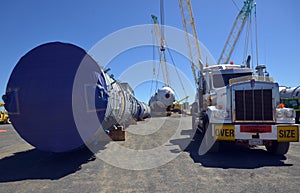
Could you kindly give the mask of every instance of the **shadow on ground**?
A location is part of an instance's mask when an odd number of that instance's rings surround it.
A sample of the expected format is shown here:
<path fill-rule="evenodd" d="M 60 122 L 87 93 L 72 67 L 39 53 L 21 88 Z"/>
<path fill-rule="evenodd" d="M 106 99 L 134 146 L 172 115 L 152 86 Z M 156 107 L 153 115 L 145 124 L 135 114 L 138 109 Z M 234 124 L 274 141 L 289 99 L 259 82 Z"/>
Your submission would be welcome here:
<path fill-rule="evenodd" d="M 32 179 L 47 179 L 56 180 L 73 173 L 81 169 L 81 165 L 91 161 L 96 160 L 94 155 L 88 148 L 84 148 L 77 151 L 65 153 L 49 153 L 45 152 L 35 149 L 30 150 L 16 153 L 10 157 L 6 157 L 0 160 L 0 182 L 8 182 L 25 180 Z"/>
<path fill-rule="evenodd" d="M 206 167 L 219 168 L 223 168 L 225 169 L 230 168 L 247 169 L 251 169 L 263 167 L 268 166 L 292 166 L 292 164 L 287 164 L 283 161 L 287 159 L 285 156 L 274 155 L 267 152 L 266 150 L 257 148 L 252 148 L 230 144 L 226 144 L 224 143 L 221 145 L 220 152 L 216 153 L 208 153 L 204 155 L 199 155 L 198 152 L 202 139 L 200 134 L 189 131 L 185 130 L 181 132 L 186 135 L 188 132 L 192 137 L 188 146 L 181 145 L 186 143 L 185 140 L 187 139 L 178 139 L 170 141 L 175 145 L 179 145 L 182 148 L 181 151 L 188 152 L 195 163 L 201 163 L 202 166 Z"/>

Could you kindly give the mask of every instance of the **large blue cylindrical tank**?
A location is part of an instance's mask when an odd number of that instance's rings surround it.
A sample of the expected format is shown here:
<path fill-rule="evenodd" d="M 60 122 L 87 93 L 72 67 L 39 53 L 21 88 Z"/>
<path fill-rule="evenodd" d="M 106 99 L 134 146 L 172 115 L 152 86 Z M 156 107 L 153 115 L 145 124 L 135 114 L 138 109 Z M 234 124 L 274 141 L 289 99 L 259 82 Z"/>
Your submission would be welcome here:
<path fill-rule="evenodd" d="M 90 92 L 85 91 L 89 88 L 84 85 L 92 85 L 101 84 L 105 90 L 107 87 L 104 78 L 103 72 L 95 61 L 82 49 L 77 46 L 71 44 L 56 42 L 40 45 L 29 52 L 19 60 L 12 73 L 8 82 L 5 97 L 5 107 L 8 111 L 14 127 L 21 137 L 34 146 L 41 150 L 53 152 L 63 152 L 76 149 L 84 145 L 85 140 L 89 140 L 98 129 L 97 125 L 86 125 L 86 130 L 79 133 L 74 119 L 72 106 L 74 103 L 82 106 L 80 115 L 85 119 L 94 112 L 88 109 L 104 109 L 102 112 L 98 112 L 99 124 L 103 121 L 107 104 L 107 97 L 104 95 L 102 100 L 95 100 L 100 97 L 95 88 Z M 74 96 L 73 90 L 74 82 L 79 66 L 84 67 L 88 72 L 82 82 L 77 81 L 78 85 L 74 87 L 84 94 L 89 96 Z M 96 103 L 90 104 L 85 101 L 89 98 L 93 98 Z M 95 72 L 98 76 L 94 76 Z"/>
<path fill-rule="evenodd" d="M 41 45 L 33 49 L 20 59 L 14 69 L 7 85 L 6 93 L 3 98 L 11 120 L 14 127 L 21 137 L 29 143 L 40 150 L 52 152 L 65 152 L 77 149 L 100 139 L 109 140 L 104 131 L 110 130 L 114 128 L 118 125 L 124 125 L 132 119 L 145 115 L 138 115 L 139 111 L 138 109 L 140 102 L 135 99 L 133 91 L 127 83 L 121 83 L 113 79 L 106 73 L 102 69 L 84 50 L 77 46 L 71 44 L 58 42 L 53 42 Z M 143 109 L 147 109 L 143 113 L 147 115 L 150 114 L 150 106 L 143 105 Z"/>

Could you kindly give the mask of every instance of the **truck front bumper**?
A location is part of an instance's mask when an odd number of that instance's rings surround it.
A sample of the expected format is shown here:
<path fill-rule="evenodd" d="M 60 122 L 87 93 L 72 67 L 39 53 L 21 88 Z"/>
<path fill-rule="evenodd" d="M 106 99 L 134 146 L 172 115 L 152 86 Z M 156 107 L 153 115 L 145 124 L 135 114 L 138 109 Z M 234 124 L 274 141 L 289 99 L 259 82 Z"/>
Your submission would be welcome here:
<path fill-rule="evenodd" d="M 250 140 L 254 139 L 267 140 L 275 140 L 279 142 L 299 142 L 299 124 L 289 124 L 267 125 L 260 125 L 258 124 L 248 125 L 220 124 L 212 124 L 212 136 L 217 140 L 225 140 L 229 141 L 242 140 Z"/>

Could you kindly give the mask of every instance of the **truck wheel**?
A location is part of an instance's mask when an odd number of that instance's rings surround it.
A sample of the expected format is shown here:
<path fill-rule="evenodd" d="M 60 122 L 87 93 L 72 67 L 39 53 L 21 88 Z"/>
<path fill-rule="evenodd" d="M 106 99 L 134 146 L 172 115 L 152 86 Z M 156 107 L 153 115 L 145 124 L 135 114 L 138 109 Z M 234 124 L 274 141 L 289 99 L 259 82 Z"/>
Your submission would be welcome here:
<path fill-rule="evenodd" d="M 214 136 L 212 136 L 212 124 L 210 124 L 207 120 L 205 123 L 205 133 L 204 131 L 206 145 L 209 149 L 208 152 L 211 153 L 215 153 L 219 152 L 219 141 L 215 140 Z"/>
<path fill-rule="evenodd" d="M 192 115 L 192 129 L 194 130 L 196 128 L 195 125 L 195 117 L 196 116 Z"/>
<path fill-rule="evenodd" d="M 296 113 L 295 122 L 297 124 L 299 124 L 300 122 L 300 113 L 298 113 L 299 111 Z"/>
<path fill-rule="evenodd" d="M 202 134 L 203 136 L 201 144 L 198 153 L 200 154 L 198 155 L 203 155 L 209 152 L 211 153 L 214 152 L 219 152 L 219 142 L 215 140 L 213 136 L 212 135 L 212 125 L 207 121 L 205 121 L 204 126 L 205 130 Z"/>
<path fill-rule="evenodd" d="M 287 153 L 289 149 L 290 143 L 291 142 L 281 142 L 273 141 L 271 146 L 265 146 L 268 152 L 269 152 L 276 155 L 283 155 Z"/>
<path fill-rule="evenodd" d="M 195 116 L 193 114 L 192 119 L 192 128 L 193 132 L 197 133 L 195 134 L 200 134 L 201 133 L 198 128 L 198 125 L 197 125 Z"/>

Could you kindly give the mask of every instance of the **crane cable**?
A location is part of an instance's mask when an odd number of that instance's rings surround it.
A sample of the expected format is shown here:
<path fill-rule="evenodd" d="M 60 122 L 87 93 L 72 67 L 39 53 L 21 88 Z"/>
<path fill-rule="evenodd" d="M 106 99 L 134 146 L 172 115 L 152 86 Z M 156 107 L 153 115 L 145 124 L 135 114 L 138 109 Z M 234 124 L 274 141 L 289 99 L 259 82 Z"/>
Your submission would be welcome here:
<path fill-rule="evenodd" d="M 255 37 L 256 44 L 255 42 L 256 46 L 256 66 L 258 66 L 258 35 L 257 26 L 257 22 L 256 7 L 256 2 L 255 5 L 254 10 L 255 8 L 254 12 L 255 22 L 255 33 L 256 39 Z"/>
<path fill-rule="evenodd" d="M 155 49 L 156 47 L 154 41 L 155 41 L 154 38 L 152 39 L 153 41 L 153 77 L 154 79 L 155 73 L 155 72 L 157 73 L 156 76 L 156 87 L 155 91 L 156 91 L 158 87 L 158 82 L 160 69 L 160 67 L 163 72 L 163 68 L 161 64 L 161 60 L 158 66 L 159 69 L 158 70 L 154 69 L 156 68 L 156 64 L 155 57 L 156 57 L 155 53 Z M 185 96 L 187 96 L 187 93 L 184 86 L 183 82 L 180 76 L 176 65 L 173 57 L 169 47 L 168 48 L 167 44 L 165 40 L 165 47 L 167 50 L 172 63 L 174 67 L 179 80 L 181 86 L 184 92 Z M 152 93 L 153 80 L 152 81 L 151 86 L 150 93 Z M 161 53 L 159 50 L 158 53 L 160 56 L 161 58 Z M 153 37 L 155 36 L 155 32 L 151 34 L 153 34 Z M 161 72 L 164 74 L 166 73 Z M 167 86 L 171 87 L 170 85 Z M 164 64 L 167 65 L 167 63 Z M 178 94 L 176 93 L 175 93 L 176 95 Z"/>
<path fill-rule="evenodd" d="M 160 21 L 161 25 L 160 24 L 161 28 L 161 35 L 164 41 L 164 46 L 166 47 L 169 54 L 171 60 L 174 67 L 179 80 L 185 95 L 186 97 L 187 95 L 187 94 L 182 81 L 177 68 L 175 64 L 174 60 L 169 48 L 168 48 L 167 44 L 165 40 L 164 27 L 165 20 L 164 15 L 164 0 L 160 0 L 160 15 L 161 23 Z M 167 63 L 165 63 L 166 73 L 167 79 L 170 79 L 168 71 Z M 170 84 L 171 84 L 171 82 L 169 82 Z M 170 85 L 168 85 L 170 86 L 172 85 Z"/>
<path fill-rule="evenodd" d="M 165 80 L 164 81 L 166 86 L 171 87 L 170 75 L 169 74 L 168 66 L 166 62 L 165 47 L 166 47 L 165 42 L 164 24 L 165 23 L 164 14 L 164 0 L 160 0 L 160 21 L 161 21 L 159 26 L 160 26 L 161 41 L 160 56 L 160 60 L 163 76 Z"/>
<path fill-rule="evenodd" d="M 232 0 L 232 2 L 235 6 L 238 11 L 241 9 L 239 8 L 234 0 Z"/>
<path fill-rule="evenodd" d="M 256 67 L 258 64 L 258 39 L 257 22 L 256 6 L 256 2 L 254 5 L 254 25 L 253 27 L 252 24 L 252 14 L 250 13 L 247 23 L 247 28 L 246 33 L 245 44 L 244 51 L 243 62 L 247 61 L 246 60 L 249 46 L 249 42 L 250 40 L 250 45 L 251 55 L 256 57 Z M 252 29 L 254 26 L 255 35 L 255 54 L 254 56 L 253 41 L 253 34 Z M 253 66 L 254 60 L 252 60 L 252 68 L 253 70 Z"/>
<path fill-rule="evenodd" d="M 157 63 L 155 59 L 156 57 L 155 51 L 156 47 L 155 40 L 155 35 L 153 31 L 153 30 L 151 31 L 152 35 L 152 44 L 153 46 L 152 45 L 153 60 L 152 58 L 153 64 L 153 74 L 151 84 L 150 91 L 150 95 L 149 93 L 150 97 L 152 95 L 153 83 L 154 81 L 152 80 L 155 80 L 155 91 L 157 91 L 158 87 L 158 80 L 160 69 L 160 64 L 158 64 L 158 70 L 156 69 L 157 67 Z"/>
<path fill-rule="evenodd" d="M 164 0 L 160 0 L 160 21 L 161 19 L 160 23 L 161 25 L 160 24 L 161 28 L 161 35 L 164 40 Z"/>
<path fill-rule="evenodd" d="M 184 92 L 184 95 L 187 96 L 187 92 L 186 91 L 182 80 L 180 76 L 176 65 L 175 64 L 174 60 L 169 48 L 166 46 L 169 54 L 170 56 L 170 58 L 174 67 L 179 80 L 182 88 Z"/>
<path fill-rule="evenodd" d="M 164 0 L 160 0 L 160 31 L 161 37 L 164 42 L 161 46 L 161 49 L 167 48 L 168 52 L 169 55 L 176 72 L 177 75 L 180 82 L 180 84 L 184 92 L 185 96 L 187 96 L 187 93 L 184 87 L 184 85 L 174 61 L 173 57 L 170 50 L 166 44 L 165 40 L 164 27 Z M 153 76 L 154 78 L 155 72 L 156 63 L 155 60 L 155 45 L 154 43 L 155 41 L 153 37 Z M 159 73 L 160 69 L 157 70 L 156 85 L 156 89 L 155 89 L 156 91 L 158 87 L 158 83 Z M 168 74 L 168 70 L 167 63 L 165 63 L 165 67 L 166 73 L 165 71 L 166 77 L 166 79 L 170 78 Z M 161 68 L 163 75 L 163 76 L 165 80 L 163 65 L 162 67 L 161 62 L 160 60 L 159 68 Z M 152 80 L 150 92 L 152 92 L 152 88 L 153 80 Z M 162 54 L 161 52 L 157 52 L 159 53 L 159 54 L 160 59 Z M 155 36 L 155 32 L 154 30 L 153 36 L 154 38 Z M 171 87 L 171 85 L 167 85 L 167 86 Z M 171 84 L 171 82 L 168 83 Z"/>
<path fill-rule="evenodd" d="M 250 40 L 250 42 L 251 49 L 250 49 L 252 52 L 252 27 L 251 12 L 250 15 L 248 18 L 246 22 L 247 24 L 245 37 L 244 50 L 243 59 L 243 63 L 245 63 L 248 53 L 249 43 Z"/>

